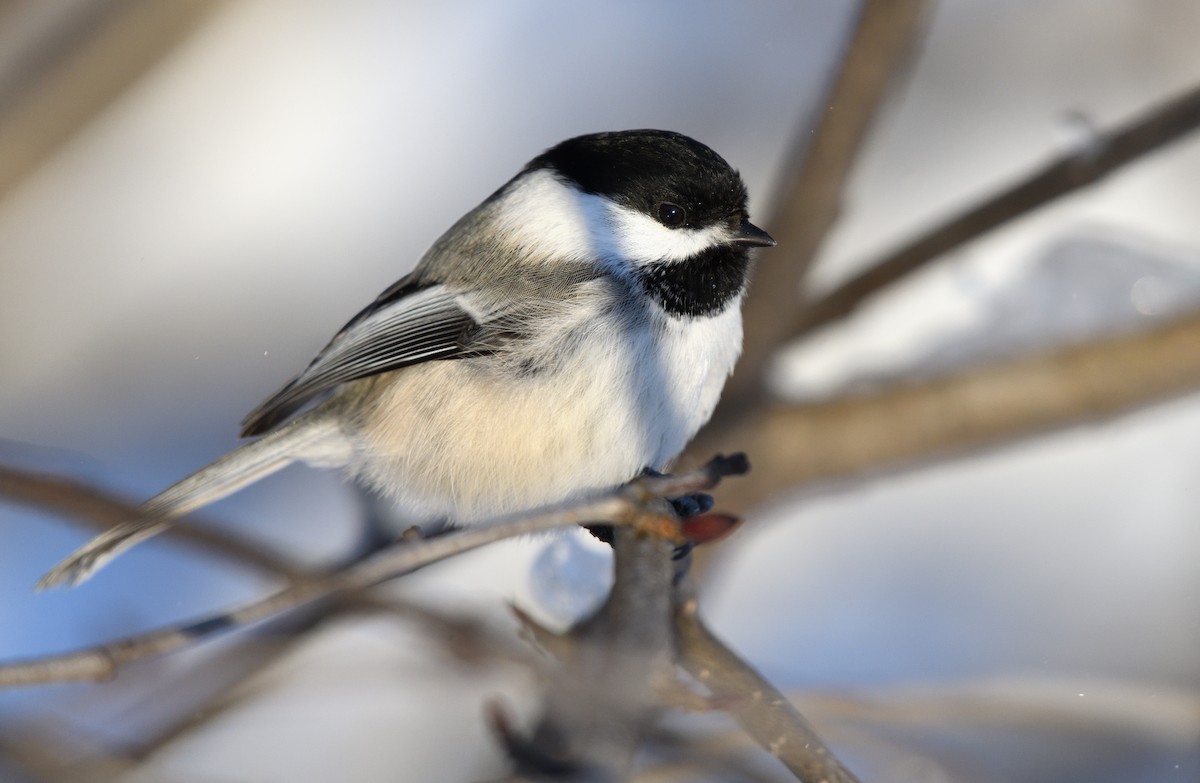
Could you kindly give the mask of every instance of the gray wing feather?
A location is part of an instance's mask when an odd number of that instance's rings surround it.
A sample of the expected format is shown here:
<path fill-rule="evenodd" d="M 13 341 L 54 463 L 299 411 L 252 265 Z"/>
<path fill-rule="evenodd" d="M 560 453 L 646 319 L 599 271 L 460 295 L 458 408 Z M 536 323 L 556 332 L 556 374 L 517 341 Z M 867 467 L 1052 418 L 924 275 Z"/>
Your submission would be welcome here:
<path fill-rule="evenodd" d="M 345 382 L 426 361 L 456 358 L 480 353 L 472 342 L 480 330 L 479 322 L 460 305 L 458 293 L 439 285 L 426 287 L 393 287 L 348 323 L 304 371 L 250 413 L 242 422 L 242 437 L 258 435 L 270 430 L 288 418 L 315 397 Z"/>

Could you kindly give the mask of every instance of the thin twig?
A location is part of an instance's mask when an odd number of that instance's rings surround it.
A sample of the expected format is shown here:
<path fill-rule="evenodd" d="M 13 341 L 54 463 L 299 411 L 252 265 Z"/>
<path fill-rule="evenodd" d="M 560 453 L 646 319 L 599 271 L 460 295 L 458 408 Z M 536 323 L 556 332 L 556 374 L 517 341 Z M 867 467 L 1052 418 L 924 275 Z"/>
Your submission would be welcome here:
<path fill-rule="evenodd" d="M 667 498 L 713 489 L 726 477 L 746 475 L 750 470 L 750 462 L 744 453 L 738 452 L 729 455 L 719 454 L 700 467 L 679 475 L 643 476 L 629 486 L 633 489 L 639 490 L 652 497 Z"/>
<path fill-rule="evenodd" d="M 641 479 L 607 494 L 519 518 L 501 520 L 487 526 L 462 530 L 439 537 L 397 544 L 336 573 L 305 579 L 241 608 L 198 622 L 159 630 L 75 652 L 0 665 L 0 688 L 79 680 L 101 681 L 113 678 L 121 666 L 140 659 L 165 654 L 227 630 L 245 626 L 329 595 L 366 588 L 429 564 L 499 541 L 585 523 L 604 523 L 630 527 L 671 541 L 679 537 L 678 521 L 650 508 L 645 486 L 656 486 L 650 478 Z M 716 469 L 708 465 L 677 478 L 675 486 L 703 488 L 711 486 Z"/>
<path fill-rule="evenodd" d="M 787 320 L 779 315 L 792 312 L 798 304 L 800 284 L 840 212 L 843 188 L 864 138 L 886 94 L 911 51 L 921 29 L 926 0 L 864 0 L 837 77 L 819 105 L 823 109 L 815 131 L 807 126 L 798 130 L 787 170 L 792 172 L 783 187 L 767 227 L 779 244 L 758 266 L 745 305 L 745 350 L 734 374 L 727 386 L 711 426 L 720 427 L 725 420 L 756 401 L 762 393 L 764 371 L 770 358 L 786 335 Z"/>
<path fill-rule="evenodd" d="M 0 465 L 0 498 L 76 519 L 103 530 L 139 517 L 141 513 L 136 506 L 101 490 L 71 479 L 24 471 Z M 231 533 L 214 530 L 200 525 L 174 526 L 165 532 L 174 539 L 195 546 L 211 554 L 290 580 L 302 578 L 302 570 L 255 543 Z"/>
<path fill-rule="evenodd" d="M 69 34 L 47 37 L 35 51 L 39 56 L 23 60 L 33 65 L 30 72 L 16 82 L 16 88 L 0 94 L 0 199 L 4 198 L 76 134 L 168 56 L 226 4 L 209 0 L 186 0 L 165 3 L 141 0 L 134 2 L 80 4 L 70 10 L 74 25 L 53 25 Z M 27 34 L 40 28 L 40 24 L 26 27 Z"/>
<path fill-rule="evenodd" d="M 334 593 L 363 588 L 414 569 L 506 538 L 546 531 L 584 521 L 609 520 L 624 511 L 624 503 L 611 497 L 603 501 L 567 511 L 521 519 L 487 528 L 464 530 L 454 534 L 393 546 L 344 571 L 295 583 L 267 597 L 215 617 L 182 626 L 155 631 L 81 651 L 0 666 L 0 687 L 20 686 L 78 680 L 102 681 L 114 677 L 119 667 L 136 660 L 159 655 L 190 645 L 223 631 L 245 626 Z"/>
<path fill-rule="evenodd" d="M 172 718 L 159 722 L 152 734 L 125 746 L 123 756 L 131 760 L 144 760 L 224 714 L 240 707 L 259 694 L 254 679 L 290 654 L 310 637 L 309 633 L 322 624 L 354 614 L 364 614 L 392 616 L 417 626 L 446 653 L 448 661 L 477 669 L 487 664 L 513 663 L 536 672 L 539 661 L 529 649 L 505 634 L 494 632 L 485 624 L 474 619 L 454 617 L 378 591 L 358 591 L 333 595 L 327 600 L 320 600 L 271 621 L 259 633 L 242 635 L 233 649 L 223 649 L 213 660 L 205 659 L 189 670 L 188 691 L 204 690 L 202 699 L 194 700 L 195 707 L 174 710 Z M 179 688 L 173 688 L 173 700 L 180 699 Z"/>
<path fill-rule="evenodd" d="M 714 703 L 730 714 L 754 740 L 776 757 L 804 783 L 856 783 L 857 779 L 828 749 L 808 722 L 783 694 L 731 650 L 706 627 L 699 616 L 696 598 L 685 591 L 676 611 L 674 624 L 680 664 L 712 693 Z"/>
<path fill-rule="evenodd" d="M 123 754 L 96 748 L 93 744 L 56 727 L 14 726 L 7 722 L 0 729 L 0 767 L 16 772 L 20 780 L 32 783 L 111 783 L 126 779 L 135 770 L 136 762 Z"/>
<path fill-rule="evenodd" d="M 657 727 L 646 736 L 647 749 L 652 759 L 630 779 L 630 783 L 673 783 L 712 778 L 719 775 L 719 779 L 744 783 L 779 783 L 787 773 L 782 770 L 764 770 L 757 749 L 746 734 L 735 727 L 721 732 L 680 731 Z"/>
<path fill-rule="evenodd" d="M 836 722 L 881 726 L 912 731 L 932 731 L 947 727 L 972 727 L 991 732 L 1018 725 L 1033 732 L 1085 734 L 1115 737 L 1139 736 L 1162 746 L 1191 745 L 1200 730 L 1200 689 L 1173 687 L 1138 679 L 1087 679 L 1085 704 L 1077 695 L 1081 687 L 1068 688 L 1063 680 L 1052 677 L 1009 677 L 941 682 L 913 682 L 881 690 L 873 689 L 870 695 L 829 692 L 807 692 L 791 694 L 805 708 Z"/>
<path fill-rule="evenodd" d="M 1200 128 L 1200 87 L 1196 87 L 1150 110 L 1111 132 L 1098 136 L 1079 148 L 1052 161 L 1021 181 L 927 231 L 907 244 L 860 268 L 866 269 L 814 302 L 798 310 L 787 331 L 792 338 L 808 333 L 851 313 L 870 296 L 904 278 L 945 254 L 1015 219 L 1023 216 L 1055 200 L 1092 184 L 1164 146 L 1178 140 Z"/>

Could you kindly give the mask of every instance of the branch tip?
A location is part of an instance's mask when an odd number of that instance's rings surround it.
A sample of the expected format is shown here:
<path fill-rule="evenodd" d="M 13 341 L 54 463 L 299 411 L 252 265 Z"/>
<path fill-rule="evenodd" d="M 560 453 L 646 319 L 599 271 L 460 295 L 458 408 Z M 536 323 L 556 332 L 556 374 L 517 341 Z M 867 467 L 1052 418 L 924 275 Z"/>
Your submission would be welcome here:
<path fill-rule="evenodd" d="M 747 455 L 741 451 L 730 455 L 717 454 L 709 463 L 709 468 L 719 477 L 739 476 L 744 475 L 752 469 Z"/>

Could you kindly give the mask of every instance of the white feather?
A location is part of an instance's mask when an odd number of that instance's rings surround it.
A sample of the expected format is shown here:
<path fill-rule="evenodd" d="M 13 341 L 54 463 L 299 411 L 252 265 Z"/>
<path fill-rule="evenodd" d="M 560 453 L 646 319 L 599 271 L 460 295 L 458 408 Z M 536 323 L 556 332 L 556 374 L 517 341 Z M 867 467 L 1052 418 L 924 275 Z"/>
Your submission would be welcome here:
<path fill-rule="evenodd" d="M 637 475 L 644 467 L 665 468 L 709 417 L 741 348 L 740 302 L 734 301 L 718 316 L 699 319 L 673 317 L 648 300 L 644 317 L 631 319 L 627 310 L 610 306 L 627 290 L 612 280 L 594 281 L 594 296 L 562 312 L 556 323 L 542 330 L 545 349 L 559 359 L 553 370 L 523 376 L 481 361 L 432 362 L 402 372 L 378 394 L 363 428 L 358 474 L 420 515 L 445 516 L 466 523 L 615 486 Z"/>
<path fill-rule="evenodd" d="M 673 229 L 604 197 L 583 192 L 546 171 L 533 171 L 513 184 L 492 208 L 499 240 L 518 247 L 524 257 L 566 262 L 603 263 L 619 278 L 601 277 L 586 284 L 587 290 L 538 320 L 537 332 L 523 337 L 519 356 L 544 361 L 546 367 L 533 373 L 491 358 L 422 364 L 397 373 L 375 389 L 358 430 L 360 443 L 355 472 L 420 515 L 441 516 L 468 523 L 618 485 L 648 467 L 664 469 L 709 418 L 742 347 L 740 297 L 734 297 L 716 316 L 695 318 L 670 314 L 648 297 L 631 303 L 633 266 L 653 262 L 683 262 L 726 238 L 724 226 L 701 230 Z M 460 305 L 470 311 L 469 296 Z"/>
<path fill-rule="evenodd" d="M 723 226 L 702 229 L 668 228 L 649 216 L 620 205 L 605 197 L 581 191 L 547 171 L 539 170 L 526 175 L 509 190 L 497 208 L 497 227 L 500 233 L 535 257 L 568 261 L 604 261 L 620 273 L 628 272 L 631 266 L 655 262 L 685 261 L 701 251 L 729 238 L 727 229 Z"/>

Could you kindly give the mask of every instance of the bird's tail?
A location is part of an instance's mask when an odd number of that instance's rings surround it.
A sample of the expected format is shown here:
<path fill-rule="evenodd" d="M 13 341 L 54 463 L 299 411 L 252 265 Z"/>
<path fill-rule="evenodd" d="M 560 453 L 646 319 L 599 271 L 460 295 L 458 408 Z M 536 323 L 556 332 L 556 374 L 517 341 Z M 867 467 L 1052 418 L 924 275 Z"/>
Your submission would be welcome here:
<path fill-rule="evenodd" d="M 52 569 L 38 582 L 37 589 L 78 585 L 123 551 L 167 529 L 181 516 L 218 500 L 301 459 L 328 466 L 344 465 L 349 461 L 352 451 L 349 439 L 335 418 L 318 409 L 256 440 L 243 445 L 173 485 L 139 507 L 137 517 L 119 524 L 91 540 Z"/>

